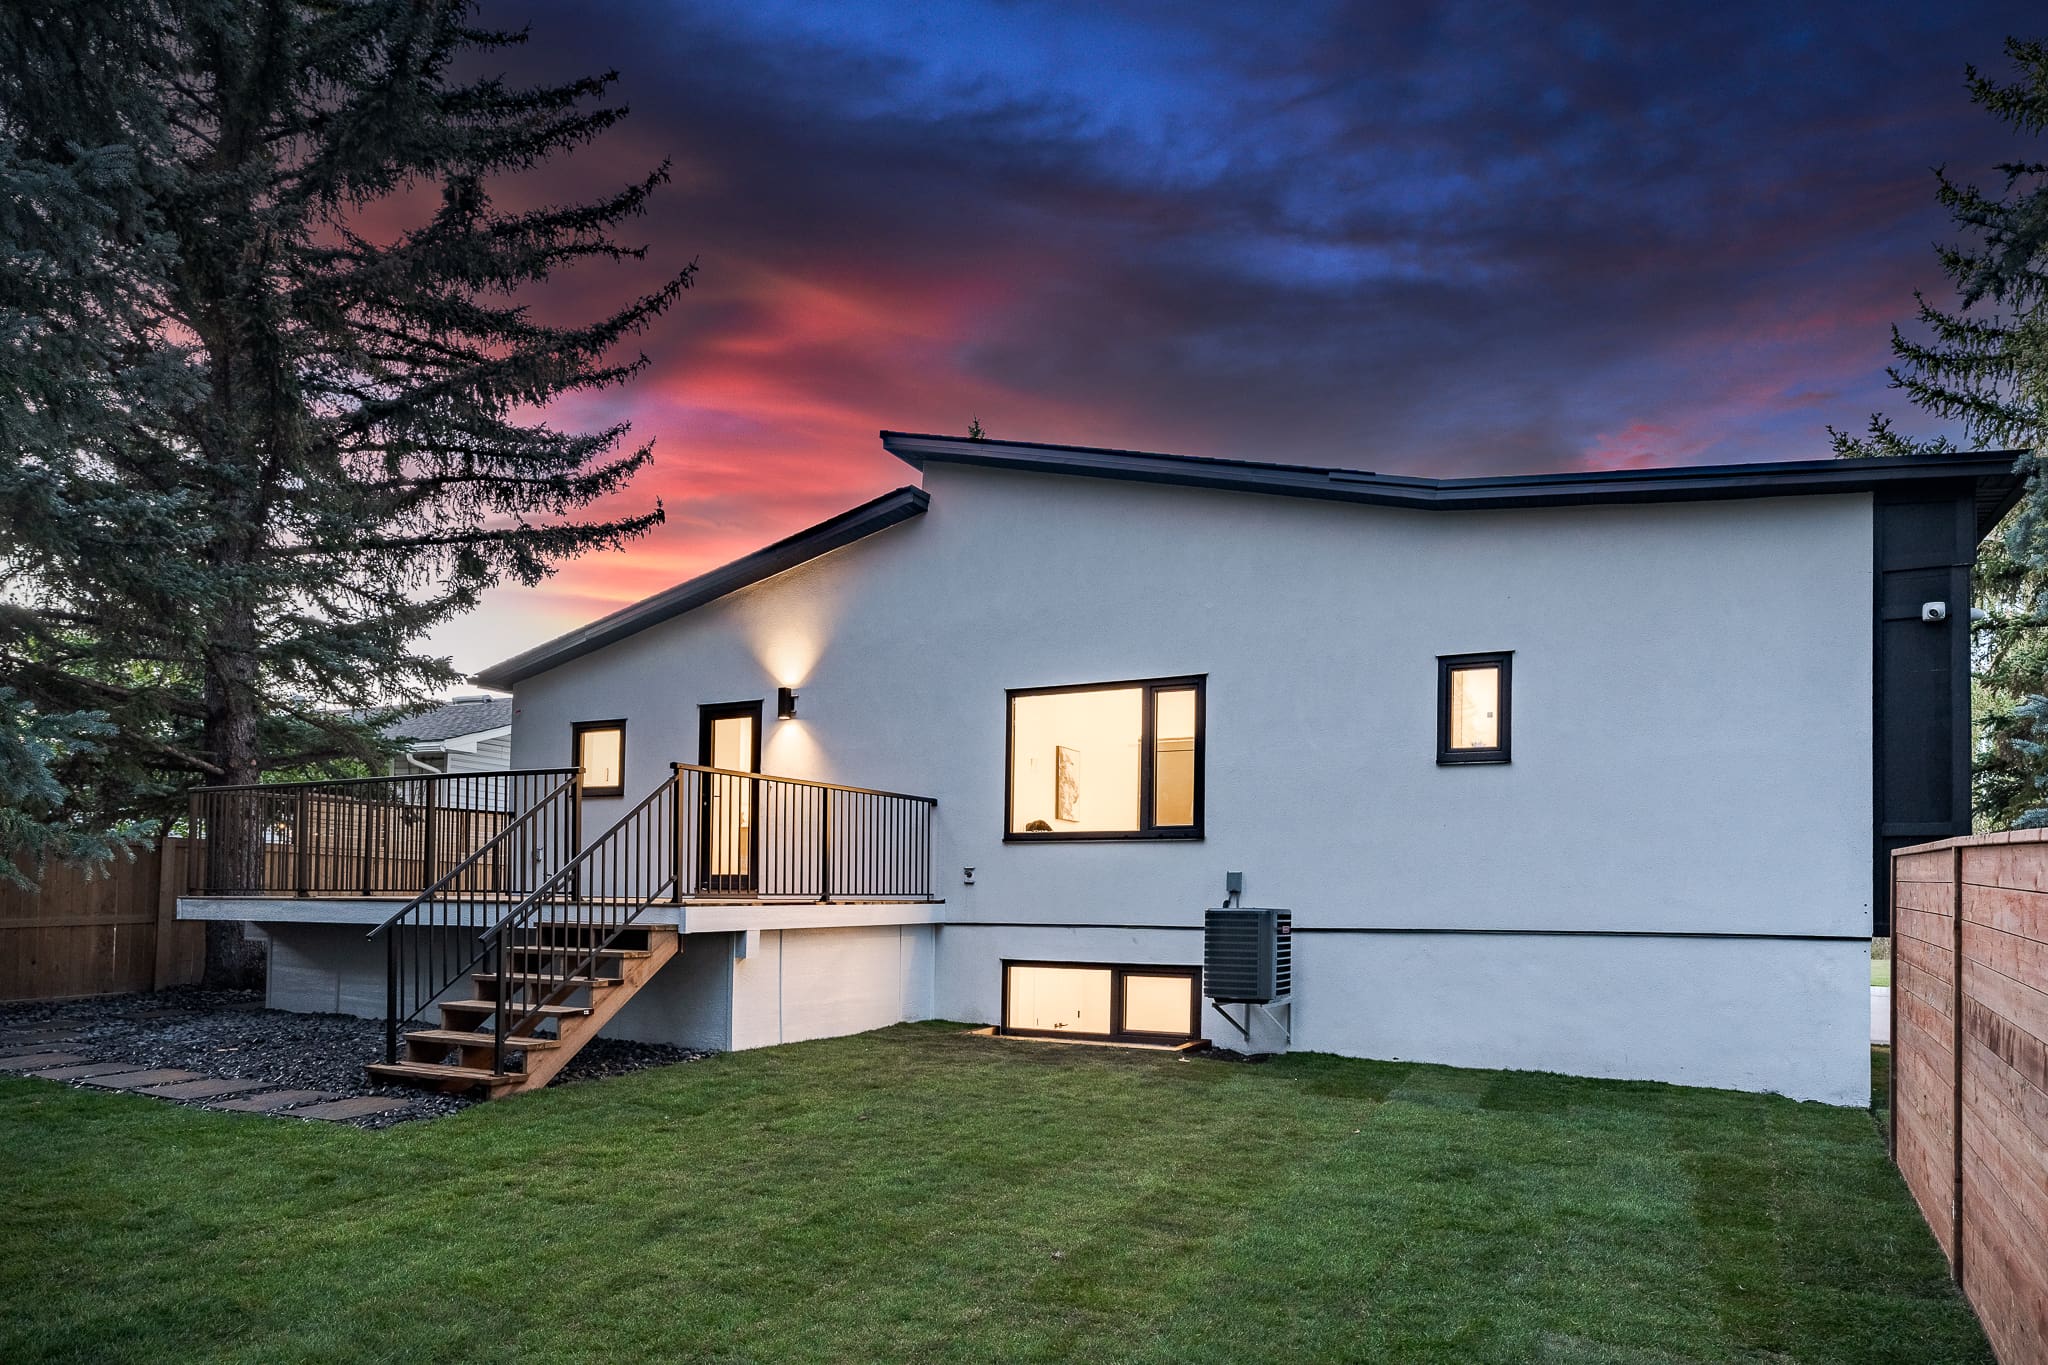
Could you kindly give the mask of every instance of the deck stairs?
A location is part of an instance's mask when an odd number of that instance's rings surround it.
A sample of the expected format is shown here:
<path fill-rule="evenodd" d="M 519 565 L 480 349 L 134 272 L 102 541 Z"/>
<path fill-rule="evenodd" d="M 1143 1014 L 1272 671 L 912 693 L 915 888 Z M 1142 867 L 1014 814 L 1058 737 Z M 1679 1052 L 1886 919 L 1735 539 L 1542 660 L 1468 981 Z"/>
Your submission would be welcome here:
<path fill-rule="evenodd" d="M 373 1080 L 450 1093 L 475 1093 L 491 1099 L 545 1087 L 682 948 L 674 927 L 643 925 L 557 925 L 541 922 L 514 930 L 508 949 L 506 984 L 539 1001 L 523 1003 L 499 1056 L 496 1029 L 500 976 L 494 971 L 471 972 L 467 997 L 437 1000 L 441 1027 L 406 1030 L 401 1059 L 368 1066 Z"/>
<path fill-rule="evenodd" d="M 389 953 L 386 1058 L 367 1067 L 372 1081 L 496 1098 L 546 1086 L 681 949 L 678 930 L 642 919 L 643 912 L 673 896 L 677 873 L 670 834 L 676 826 L 676 783 L 664 783 L 589 844 L 565 846 L 536 888 L 516 898 L 476 887 L 488 881 L 469 870 L 503 854 L 503 843 L 548 853 L 550 845 L 521 824 L 547 818 L 538 808 L 514 821 L 370 936 L 384 939 Z M 439 1027 L 419 1027 L 437 1014 Z"/>
<path fill-rule="evenodd" d="M 822 904 L 874 900 L 929 901 L 933 798 L 677 762 L 667 778 L 593 840 L 583 838 L 580 774 L 536 771 L 550 782 L 467 855 L 368 935 L 387 955 L 385 1057 L 368 1069 L 374 1081 L 499 1097 L 539 1088 L 555 1077 L 682 948 L 675 914 L 648 914 L 700 899 Z"/>

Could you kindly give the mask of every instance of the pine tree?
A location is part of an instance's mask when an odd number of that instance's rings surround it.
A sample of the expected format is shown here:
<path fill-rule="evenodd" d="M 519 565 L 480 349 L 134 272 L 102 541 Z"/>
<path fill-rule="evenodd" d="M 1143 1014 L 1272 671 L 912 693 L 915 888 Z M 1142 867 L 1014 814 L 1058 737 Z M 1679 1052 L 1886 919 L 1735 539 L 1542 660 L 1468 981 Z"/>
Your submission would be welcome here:
<path fill-rule="evenodd" d="M 1922 337 L 1894 328 L 1892 380 L 1922 408 L 1958 424 L 1977 449 L 2018 449 L 2028 486 L 2021 504 L 1983 548 L 1976 575 L 1976 603 L 1986 614 L 1974 637 L 1975 709 L 1980 734 L 1974 802 L 1980 822 L 1991 828 L 2048 824 L 2048 487 L 2040 477 L 2048 451 L 2048 162 L 2020 158 L 1997 166 L 2002 182 L 1995 195 L 1938 171 L 1938 196 L 1964 240 L 1939 250 L 1940 263 L 1959 296 L 1952 311 L 1917 298 Z M 1970 67 L 1966 77 L 1972 100 L 2025 136 L 2048 132 L 2048 42 L 2008 39 L 2004 50 L 2017 69 L 2017 80 L 2003 84 Z M 1900 435 L 1880 416 L 1861 438 L 1832 431 L 1837 455 L 1868 457 L 1952 450 L 1946 439 L 1918 443 Z"/>
<path fill-rule="evenodd" d="M 463 0 L 16 0 L 0 11 L 0 490 L 0 790 L 40 791 L 34 820 L 0 823 L 0 853 L 104 854 L 124 822 L 171 818 L 183 790 L 377 753 L 376 707 L 412 702 L 458 678 L 447 661 L 420 652 L 421 637 L 501 581 L 535 584 L 566 558 L 630 541 L 661 520 L 661 508 L 594 520 L 576 514 L 622 490 L 652 455 L 621 423 L 577 433 L 536 417 L 551 400 L 625 383 L 647 362 L 625 347 L 690 285 L 694 262 L 605 316 L 574 322 L 542 320 L 529 291 L 579 263 L 641 260 L 616 234 L 666 178 L 666 166 L 595 201 L 506 207 L 493 194 L 610 129 L 626 111 L 603 102 L 612 74 L 535 87 L 464 73 L 525 36 L 477 28 Z"/>

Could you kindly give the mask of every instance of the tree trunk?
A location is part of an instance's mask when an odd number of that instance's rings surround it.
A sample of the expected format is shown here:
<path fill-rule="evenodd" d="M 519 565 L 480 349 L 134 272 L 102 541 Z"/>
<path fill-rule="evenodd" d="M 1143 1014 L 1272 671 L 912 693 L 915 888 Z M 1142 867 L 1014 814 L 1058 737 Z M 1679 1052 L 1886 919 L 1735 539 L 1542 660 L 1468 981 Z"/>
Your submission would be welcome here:
<path fill-rule="evenodd" d="M 238 602 L 223 611 L 210 634 L 204 685 L 204 738 L 206 751 L 223 770 L 222 785 L 239 786 L 256 784 L 262 775 L 258 739 L 257 661 L 254 610 Z M 263 891 L 270 819 L 261 792 L 227 794 L 210 802 L 207 861 L 210 890 L 231 894 Z M 257 987 L 263 984 L 265 955 L 260 945 L 247 940 L 242 922 L 207 922 L 204 986 L 215 989 Z"/>

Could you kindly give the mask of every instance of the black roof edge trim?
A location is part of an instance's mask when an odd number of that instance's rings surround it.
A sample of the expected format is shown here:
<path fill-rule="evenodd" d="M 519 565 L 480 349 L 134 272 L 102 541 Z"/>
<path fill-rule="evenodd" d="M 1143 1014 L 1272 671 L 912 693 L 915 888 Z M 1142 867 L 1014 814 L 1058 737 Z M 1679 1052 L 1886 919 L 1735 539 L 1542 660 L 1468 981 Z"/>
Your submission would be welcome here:
<path fill-rule="evenodd" d="M 475 673 L 473 682 L 508 690 L 514 683 L 593 652 L 670 619 L 926 512 L 930 497 L 921 487 L 903 486 L 731 562 Z"/>
<path fill-rule="evenodd" d="M 1384 475 L 1359 470 L 1029 442 L 982 440 L 884 430 L 880 435 L 885 449 L 919 470 L 929 461 L 1436 510 L 1468 510 L 1720 499 L 1869 491 L 1925 481 L 1973 479 L 1980 506 L 2001 515 L 2017 500 L 2023 481 L 2013 467 L 2021 452 L 1972 452 L 1953 455 L 1795 461 L 1454 478 Z"/>

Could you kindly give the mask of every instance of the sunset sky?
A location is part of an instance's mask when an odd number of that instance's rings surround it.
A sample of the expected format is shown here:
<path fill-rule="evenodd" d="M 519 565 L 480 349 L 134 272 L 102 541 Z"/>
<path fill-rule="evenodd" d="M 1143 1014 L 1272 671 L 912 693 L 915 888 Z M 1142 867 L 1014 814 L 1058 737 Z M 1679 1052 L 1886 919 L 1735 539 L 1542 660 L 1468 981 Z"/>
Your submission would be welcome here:
<path fill-rule="evenodd" d="M 2002 37 L 2040 29 L 2038 3 L 1544 6 L 1135 3 L 747 4 L 486 4 L 486 23 L 532 26 L 531 44 L 492 63 L 521 78 L 563 78 L 617 67 L 628 121 L 546 175 L 551 193 L 597 193 L 670 158 L 675 178 L 633 233 L 652 247 L 646 271 L 594 267 L 555 284 L 549 306 L 606 304 L 695 258 L 699 285 L 641 342 L 653 364 L 632 387 L 554 410 L 548 420 L 583 427 L 626 416 L 657 458 L 616 510 L 666 503 L 668 524 L 627 551 L 573 563 L 539 590 L 504 589 L 431 642 L 471 671 L 916 477 L 878 447 L 878 428 L 962 432 L 977 417 L 991 436 L 1443 474 L 1825 457 L 1827 424 L 1859 427 L 1878 408 L 1927 430 L 1886 387 L 1888 325 L 1909 317 L 1914 288 L 1948 301 L 1931 246 L 1949 234 L 1933 197 L 1933 165 L 1988 184 L 2016 144 L 1962 90 L 1966 62 L 2003 74 Z"/>

